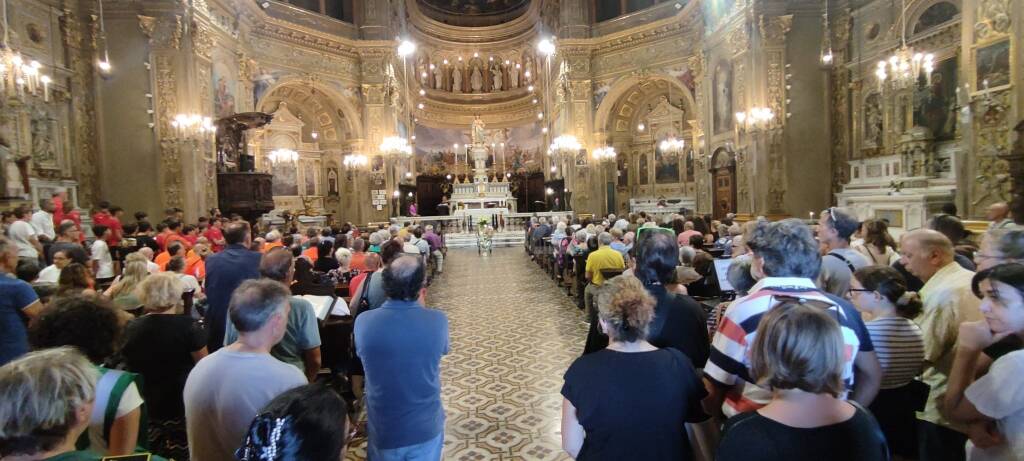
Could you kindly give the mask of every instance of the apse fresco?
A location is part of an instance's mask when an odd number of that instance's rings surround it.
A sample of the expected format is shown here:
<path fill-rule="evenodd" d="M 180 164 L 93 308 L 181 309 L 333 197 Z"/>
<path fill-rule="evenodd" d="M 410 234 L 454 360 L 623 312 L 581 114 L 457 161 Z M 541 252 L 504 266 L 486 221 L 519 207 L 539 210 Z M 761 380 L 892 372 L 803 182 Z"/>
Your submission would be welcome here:
<path fill-rule="evenodd" d="M 527 5 L 530 0 L 418 0 L 422 3 L 434 9 L 448 14 L 459 15 L 492 15 L 501 14 L 516 10 Z"/>
<path fill-rule="evenodd" d="M 467 171 L 467 151 L 466 146 L 470 141 L 468 130 L 445 128 L 433 128 L 417 124 L 415 131 L 416 170 L 421 174 L 434 175 L 444 175 L 452 173 L 463 173 Z M 542 138 L 540 129 L 535 123 L 523 126 L 499 129 L 486 130 L 486 145 L 490 152 L 490 156 L 487 162 L 488 168 L 494 168 L 499 172 L 527 172 L 540 171 L 542 166 L 541 147 Z M 456 144 L 458 148 L 456 157 Z"/>

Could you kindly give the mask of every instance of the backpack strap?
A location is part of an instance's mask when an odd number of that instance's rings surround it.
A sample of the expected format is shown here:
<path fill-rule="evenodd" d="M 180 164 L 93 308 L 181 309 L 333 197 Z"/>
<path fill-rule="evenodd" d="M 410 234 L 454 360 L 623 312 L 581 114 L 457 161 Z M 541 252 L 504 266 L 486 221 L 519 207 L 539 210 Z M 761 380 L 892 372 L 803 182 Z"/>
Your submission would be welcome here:
<path fill-rule="evenodd" d="M 856 271 L 856 269 L 852 263 L 848 259 L 837 253 L 833 252 L 829 252 L 826 256 L 832 256 L 836 258 L 845 263 L 851 272 L 852 273 Z"/>

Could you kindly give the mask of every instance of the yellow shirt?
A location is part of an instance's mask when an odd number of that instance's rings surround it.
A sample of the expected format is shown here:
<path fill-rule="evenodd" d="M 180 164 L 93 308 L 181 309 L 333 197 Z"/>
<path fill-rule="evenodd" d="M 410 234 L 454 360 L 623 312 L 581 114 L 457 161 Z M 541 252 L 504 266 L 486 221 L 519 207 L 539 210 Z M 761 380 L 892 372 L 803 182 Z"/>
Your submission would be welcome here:
<path fill-rule="evenodd" d="M 932 387 L 924 411 L 917 413 L 917 418 L 963 432 L 965 427 L 951 423 L 939 411 L 941 400 L 946 394 L 948 379 L 954 357 L 959 326 L 962 322 L 982 320 L 983 316 L 979 310 L 980 300 L 972 293 L 971 284 L 974 272 L 965 269 L 955 262 L 951 262 L 935 273 L 919 291 L 924 306 L 922 312 L 914 321 L 920 326 L 924 337 L 925 355 L 925 365 L 921 380 Z"/>
<path fill-rule="evenodd" d="M 589 254 L 586 264 L 586 271 L 592 274 L 591 283 L 597 286 L 604 284 L 604 278 L 600 271 L 604 269 L 616 269 L 623 270 L 625 267 L 622 255 L 608 246 L 604 246 Z"/>

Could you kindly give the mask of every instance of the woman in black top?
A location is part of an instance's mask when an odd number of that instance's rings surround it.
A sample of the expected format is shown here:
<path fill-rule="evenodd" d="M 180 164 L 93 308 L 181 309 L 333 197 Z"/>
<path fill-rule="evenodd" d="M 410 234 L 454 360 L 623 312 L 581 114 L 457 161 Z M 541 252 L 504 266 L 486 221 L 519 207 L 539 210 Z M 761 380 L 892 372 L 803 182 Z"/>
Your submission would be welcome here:
<path fill-rule="evenodd" d="M 574 458 L 584 460 L 692 460 L 693 456 L 684 423 L 706 420 L 700 402 L 706 392 L 689 358 L 674 348 L 658 349 L 645 340 L 648 326 L 654 315 L 654 299 L 648 294 L 639 280 L 632 276 L 621 275 L 607 281 L 597 300 L 601 328 L 609 335 L 610 343 L 606 349 L 579 358 L 570 367 L 564 376 L 562 422 L 562 447 Z"/>
<path fill-rule="evenodd" d="M 139 286 L 137 291 L 147 314 L 133 321 L 127 326 L 122 353 L 128 369 L 142 375 L 145 383 L 142 393 L 148 403 L 149 433 L 150 447 L 154 453 L 178 460 L 188 460 L 188 453 L 183 400 L 183 390 L 188 375 L 195 363 L 207 355 L 207 337 L 205 331 L 189 316 L 174 313 L 182 306 L 183 285 L 175 273 L 165 272 L 146 277 Z"/>
<path fill-rule="evenodd" d="M 317 244 L 317 252 L 318 256 L 316 261 L 314 264 L 314 270 L 323 273 L 327 273 L 339 267 L 339 264 L 334 255 L 334 246 L 331 241 L 322 241 Z"/>
<path fill-rule="evenodd" d="M 784 300 L 767 312 L 760 322 L 751 353 L 751 370 L 758 383 L 774 390 L 771 402 L 758 410 L 739 414 L 726 422 L 724 438 L 719 446 L 716 460 L 721 461 L 804 461 L 832 460 L 839 461 L 887 461 L 889 457 L 886 441 L 873 417 L 861 407 L 840 398 L 846 390 L 843 380 L 844 346 L 839 324 L 814 301 Z"/>

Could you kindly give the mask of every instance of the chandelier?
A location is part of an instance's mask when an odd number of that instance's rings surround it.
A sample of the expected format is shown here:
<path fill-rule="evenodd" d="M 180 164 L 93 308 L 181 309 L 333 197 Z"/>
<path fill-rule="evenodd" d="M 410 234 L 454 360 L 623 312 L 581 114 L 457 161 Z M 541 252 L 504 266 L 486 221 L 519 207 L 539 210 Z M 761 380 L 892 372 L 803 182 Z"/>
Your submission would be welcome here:
<path fill-rule="evenodd" d="M 685 145 L 685 141 L 681 139 L 676 139 L 673 135 L 668 138 L 663 140 L 659 143 L 659 149 L 664 153 L 673 155 L 677 155 L 681 154 L 684 150 Z"/>
<path fill-rule="evenodd" d="M 412 148 L 405 138 L 397 136 L 391 136 L 383 139 L 383 140 L 379 147 L 382 153 L 390 155 L 412 155 Z"/>
<path fill-rule="evenodd" d="M 934 54 L 916 51 L 906 44 L 906 0 L 903 0 L 900 23 L 901 33 L 901 46 L 887 59 L 878 62 L 875 72 L 878 82 L 878 91 L 884 91 L 887 80 L 891 88 L 895 90 L 913 88 L 918 82 L 922 71 L 924 72 L 927 83 L 931 85 L 931 76 L 934 66 Z"/>
<path fill-rule="evenodd" d="M 291 149 L 278 148 L 278 149 L 272 150 L 268 156 L 269 161 L 273 164 L 277 164 L 286 162 L 289 163 L 295 163 L 298 158 L 298 153 Z"/>
<path fill-rule="evenodd" d="M 367 156 L 362 154 L 351 154 L 344 157 L 343 161 L 343 165 L 345 168 L 356 169 L 365 167 L 369 164 L 369 160 Z"/>
<path fill-rule="evenodd" d="M 176 138 L 183 140 L 191 138 L 201 138 L 216 131 L 216 127 L 213 123 L 211 117 L 198 114 L 191 114 L 179 113 L 172 119 L 171 124 Z"/>
<path fill-rule="evenodd" d="M 775 115 L 771 109 L 766 107 L 755 107 L 745 111 L 735 113 L 735 119 L 737 123 L 737 127 L 744 130 L 769 128 L 774 119 Z"/>
<path fill-rule="evenodd" d="M 593 157 L 598 161 L 604 163 L 608 163 L 613 162 L 616 158 L 616 153 L 614 148 L 610 146 L 602 147 L 593 149 Z"/>
<path fill-rule="evenodd" d="M 3 30 L 2 41 L 0 45 L 0 94 L 13 96 L 22 100 L 29 96 L 42 96 L 47 103 L 50 97 L 49 85 L 52 81 L 50 76 L 43 74 L 41 62 L 34 60 L 27 60 L 18 52 L 12 49 L 9 43 L 9 27 L 7 15 L 7 0 L 0 0 L 0 13 L 2 13 Z"/>
<path fill-rule="evenodd" d="M 553 140 L 548 150 L 548 155 L 563 156 L 568 156 L 575 155 L 582 147 L 576 137 L 571 135 L 561 135 L 553 139 Z"/>

